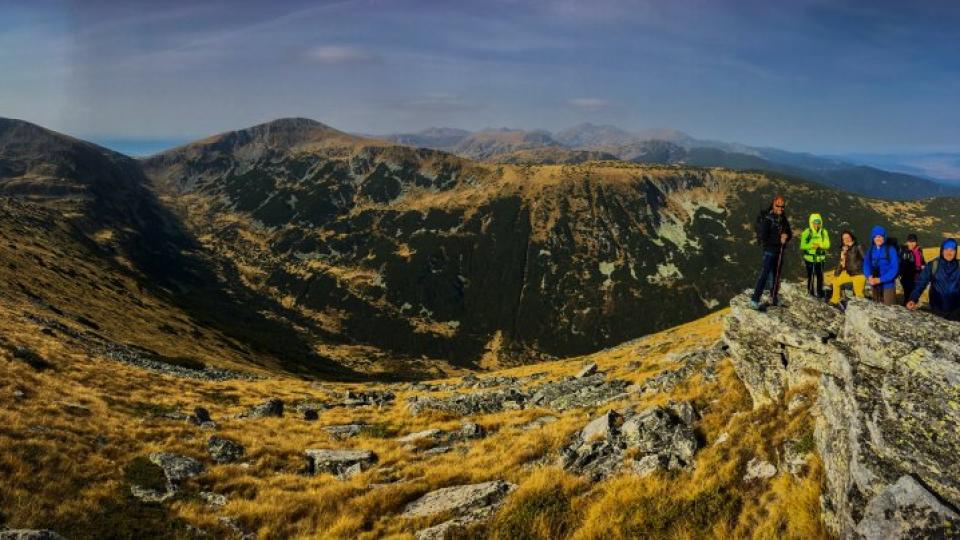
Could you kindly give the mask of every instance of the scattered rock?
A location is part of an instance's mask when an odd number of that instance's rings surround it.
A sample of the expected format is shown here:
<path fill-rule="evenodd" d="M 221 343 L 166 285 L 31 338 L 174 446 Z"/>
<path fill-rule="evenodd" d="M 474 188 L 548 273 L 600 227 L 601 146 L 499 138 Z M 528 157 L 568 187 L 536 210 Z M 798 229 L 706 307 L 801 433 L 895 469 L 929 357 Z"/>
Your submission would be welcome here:
<path fill-rule="evenodd" d="M 425 440 L 435 440 L 444 434 L 440 429 L 428 429 L 428 430 L 412 433 L 397 439 L 398 442 L 405 443 L 413 443 Z"/>
<path fill-rule="evenodd" d="M 219 494 L 213 492 L 201 491 L 198 495 L 211 507 L 217 509 L 221 508 L 227 504 L 228 500 L 225 495 Z"/>
<path fill-rule="evenodd" d="M 652 407 L 638 413 L 627 410 L 622 418 L 617 413 L 609 412 L 589 422 L 568 446 L 561 450 L 560 463 L 564 468 L 589 477 L 594 481 L 598 481 L 619 470 L 624 464 L 627 449 L 635 449 L 640 457 L 631 465 L 636 473 L 648 474 L 659 468 L 678 470 L 692 465 L 694 454 L 699 446 L 693 427 L 694 414 L 690 413 L 685 405 L 671 404 L 666 407 Z"/>
<path fill-rule="evenodd" d="M 580 370 L 575 376 L 577 379 L 587 377 L 593 375 L 598 372 L 598 367 L 596 363 L 589 363 Z"/>
<path fill-rule="evenodd" d="M 239 540 L 256 540 L 257 536 L 254 532 L 250 532 L 244 529 L 240 524 L 237 518 L 228 516 L 226 517 L 220 517 L 219 522 L 225 527 L 235 533 Z"/>
<path fill-rule="evenodd" d="M 725 431 L 721 433 L 720 433 L 714 442 L 714 446 L 718 446 L 723 444 L 727 442 L 729 438 L 729 434 Z"/>
<path fill-rule="evenodd" d="M 556 422 L 558 418 L 554 416 L 542 416 L 533 420 L 528 423 L 521 426 L 521 429 L 526 430 L 531 430 L 540 429 L 544 426 L 550 423 Z"/>
<path fill-rule="evenodd" d="M 380 408 L 393 402 L 395 398 L 394 392 L 384 391 L 368 391 L 364 392 L 348 391 L 344 395 L 342 405 L 346 407 L 373 406 Z"/>
<path fill-rule="evenodd" d="M 309 421 L 317 421 L 319 418 L 318 410 L 314 409 L 306 409 L 302 411 L 304 420 Z"/>
<path fill-rule="evenodd" d="M 788 412 L 793 412 L 805 406 L 809 402 L 809 398 L 805 395 L 801 394 L 797 394 L 789 401 L 788 406 Z"/>
<path fill-rule="evenodd" d="M 370 450 L 344 450 L 322 449 L 309 449 L 305 451 L 308 460 L 307 474 L 314 475 L 321 473 L 329 473 L 345 478 L 347 474 L 356 474 L 357 470 L 351 470 L 351 466 L 358 465 L 362 471 L 377 462 L 377 455 Z"/>
<path fill-rule="evenodd" d="M 66 540 L 63 536 L 51 530 L 41 529 L 17 529 L 13 530 L 6 530 L 0 531 L 0 540 Z"/>
<path fill-rule="evenodd" d="M 663 461 L 659 455 L 654 454 L 650 454 L 638 460 L 633 460 L 631 467 L 634 473 L 642 478 L 650 475 L 664 468 L 666 464 Z"/>
<path fill-rule="evenodd" d="M 40 354 L 25 346 L 15 346 L 12 351 L 14 358 L 22 361 L 32 368 L 37 371 L 43 371 L 54 368 L 54 366 L 40 355 Z"/>
<path fill-rule="evenodd" d="M 701 373 L 707 381 L 711 379 L 718 363 L 727 356 L 726 347 L 721 341 L 710 347 L 672 356 L 670 359 L 681 364 L 678 368 L 663 371 L 649 378 L 639 385 L 631 385 L 630 392 L 643 394 L 650 393 L 670 393 L 682 382 L 688 379 L 697 373 Z"/>
<path fill-rule="evenodd" d="M 203 464 L 196 459 L 172 453 L 153 453 L 149 455 L 149 460 L 162 469 L 167 480 L 169 489 L 173 491 L 182 481 L 198 475 L 204 470 Z"/>
<path fill-rule="evenodd" d="M 808 452 L 801 451 L 798 441 L 789 440 L 784 443 L 782 463 L 791 474 L 796 477 L 802 476 L 807 469 L 809 454 Z"/>
<path fill-rule="evenodd" d="M 425 455 L 438 455 L 448 453 L 453 450 L 453 447 L 446 445 L 442 445 L 427 449 L 422 453 Z"/>
<path fill-rule="evenodd" d="M 216 423 L 212 421 L 209 411 L 202 407 L 196 407 L 192 415 L 187 418 L 187 421 L 195 425 L 203 427 L 203 428 L 212 429 L 216 427 Z"/>
<path fill-rule="evenodd" d="M 13 393 L 13 397 L 18 400 L 20 400 L 25 399 L 27 394 L 22 390 L 18 389 L 15 389 Z"/>
<path fill-rule="evenodd" d="M 459 432 L 459 436 L 464 439 L 477 439 L 485 436 L 485 431 L 481 425 L 473 422 L 464 422 Z"/>
<path fill-rule="evenodd" d="M 215 463 L 222 464 L 232 463 L 242 458 L 245 452 L 244 446 L 232 440 L 215 436 L 209 438 L 207 446 L 209 454 Z"/>
<path fill-rule="evenodd" d="M 358 424 L 354 424 L 336 425 L 326 426 L 320 429 L 326 432 L 332 437 L 338 440 L 343 440 L 354 437 L 360 434 L 366 426 L 365 424 Z"/>
<path fill-rule="evenodd" d="M 777 468 L 771 463 L 755 457 L 750 460 L 747 465 L 746 472 L 743 478 L 744 483 L 754 480 L 766 480 L 773 477 L 777 473 Z"/>
<path fill-rule="evenodd" d="M 275 417 L 282 417 L 284 410 L 284 404 L 282 400 L 278 398 L 272 398 L 258 405 L 254 406 L 247 411 L 239 415 L 240 418 L 252 418 Z"/>
<path fill-rule="evenodd" d="M 214 381 L 226 381 L 235 380 L 254 381 L 260 378 L 250 374 L 225 369 L 203 366 L 188 367 L 165 361 L 156 353 L 127 345 L 112 342 L 108 342 L 102 346 L 91 348 L 91 352 L 125 364 L 156 373 L 184 378 Z"/>
<path fill-rule="evenodd" d="M 430 516 L 442 513 L 451 512 L 457 514 L 463 514 L 475 509 L 489 506 L 501 501 L 508 494 L 515 489 L 516 485 L 500 480 L 496 480 L 477 484 L 456 486 L 439 489 L 428 493 L 407 505 L 402 515 L 409 518 Z"/>

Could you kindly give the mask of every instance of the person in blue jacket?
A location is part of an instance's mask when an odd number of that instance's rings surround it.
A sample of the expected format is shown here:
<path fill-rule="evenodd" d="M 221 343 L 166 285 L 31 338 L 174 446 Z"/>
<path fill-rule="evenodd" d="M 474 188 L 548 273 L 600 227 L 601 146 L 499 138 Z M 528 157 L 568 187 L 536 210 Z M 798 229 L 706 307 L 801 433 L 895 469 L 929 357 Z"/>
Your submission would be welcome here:
<path fill-rule="evenodd" d="M 911 310 L 916 309 L 920 296 L 929 284 L 930 288 L 929 303 L 932 311 L 947 318 L 956 320 L 960 318 L 960 265 L 957 260 L 957 240 L 951 238 L 944 241 L 941 246 L 939 258 L 927 264 L 918 279 L 906 307 Z"/>
<path fill-rule="evenodd" d="M 894 305 L 896 301 L 896 280 L 899 269 L 899 253 L 895 247 L 887 244 L 887 237 L 886 230 L 878 225 L 873 227 L 871 234 L 872 244 L 865 257 L 863 264 L 863 272 L 872 288 L 874 300 L 887 305 Z"/>

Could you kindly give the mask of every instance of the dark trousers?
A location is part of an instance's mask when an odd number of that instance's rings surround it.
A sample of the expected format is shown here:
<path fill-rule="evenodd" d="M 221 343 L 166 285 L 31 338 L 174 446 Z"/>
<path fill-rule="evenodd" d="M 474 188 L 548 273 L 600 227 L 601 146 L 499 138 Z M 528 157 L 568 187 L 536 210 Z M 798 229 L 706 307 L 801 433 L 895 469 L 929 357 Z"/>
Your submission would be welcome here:
<path fill-rule="evenodd" d="M 915 281 L 913 276 L 901 275 L 901 285 L 903 290 L 904 296 L 903 304 L 908 303 L 912 293 L 915 287 Z"/>
<path fill-rule="evenodd" d="M 778 268 L 778 264 L 780 256 L 778 251 L 764 251 L 763 256 L 761 270 L 757 280 L 752 298 L 753 302 L 759 302 L 762 296 L 763 291 L 769 280 L 771 283 L 771 296 L 775 287 L 776 276 Z"/>
<path fill-rule="evenodd" d="M 820 298 L 824 298 L 823 283 L 824 279 L 823 274 L 823 262 L 815 262 L 805 261 L 807 277 L 807 289 L 809 294 Z"/>

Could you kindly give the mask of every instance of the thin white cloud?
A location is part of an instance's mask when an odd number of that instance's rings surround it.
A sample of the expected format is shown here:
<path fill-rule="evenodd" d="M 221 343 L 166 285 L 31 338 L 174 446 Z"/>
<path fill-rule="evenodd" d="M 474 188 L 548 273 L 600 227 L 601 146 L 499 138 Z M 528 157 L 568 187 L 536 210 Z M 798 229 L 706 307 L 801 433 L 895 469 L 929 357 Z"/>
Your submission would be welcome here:
<path fill-rule="evenodd" d="M 381 60 L 378 56 L 364 49 L 355 46 L 339 45 L 325 45 L 312 48 L 304 52 L 303 56 L 307 61 L 320 64 L 329 65 L 354 65 L 376 63 Z"/>
<path fill-rule="evenodd" d="M 567 104 L 572 107 L 589 112 L 594 112 L 606 109 L 610 107 L 611 103 L 604 99 L 593 97 L 584 97 L 580 98 L 575 98 L 567 100 Z"/>

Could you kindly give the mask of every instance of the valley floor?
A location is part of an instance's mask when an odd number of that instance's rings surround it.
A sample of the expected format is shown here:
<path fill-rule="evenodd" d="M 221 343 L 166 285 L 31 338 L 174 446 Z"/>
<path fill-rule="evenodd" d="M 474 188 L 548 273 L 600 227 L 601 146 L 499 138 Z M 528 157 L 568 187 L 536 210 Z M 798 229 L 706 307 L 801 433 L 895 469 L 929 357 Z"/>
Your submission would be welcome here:
<path fill-rule="evenodd" d="M 681 369 L 718 340 L 724 312 L 588 356 L 469 377 L 417 383 L 379 384 L 314 383 L 290 377 L 269 376 L 256 380 L 204 380 L 157 373 L 95 354 L 80 345 L 87 328 L 61 319 L 57 327 L 30 317 L 34 306 L 4 300 L 0 320 L 0 363 L 6 376 L 0 379 L 0 528 L 49 528 L 69 538 L 219 537 L 296 538 L 403 538 L 457 516 L 458 508 L 412 516 L 407 505 L 438 488 L 503 480 L 518 486 L 500 504 L 487 507 L 490 517 L 463 525 L 462 536 L 501 538 L 704 538 L 743 537 L 824 538 L 819 516 L 821 468 L 812 451 L 811 393 L 786 396 L 796 407 L 752 410 L 750 397 L 725 356 L 711 366 Z M 698 448 L 691 466 L 642 476 L 626 466 L 598 482 L 575 467 L 564 468 L 561 455 L 589 421 L 613 410 L 624 416 L 672 401 L 692 403 Z M 452 394 L 512 392 L 529 397 L 533 388 L 571 377 L 592 361 L 599 366 L 599 381 L 621 381 L 630 386 L 611 400 L 552 407 L 503 401 L 492 411 L 467 415 L 429 408 Z M 162 502 L 143 502 L 132 494 L 132 486 L 162 495 L 167 488 L 163 473 L 149 459 L 154 452 L 195 458 L 203 467 L 199 474 L 183 473 L 174 496 Z M 374 452 L 374 463 L 334 474 L 307 474 L 306 449 L 360 449 Z M 207 446 L 212 435 L 239 443 L 246 451 L 215 463 Z M 265 408 L 245 419 L 236 416 L 273 397 L 284 401 L 282 417 Z M 757 458 L 777 467 L 771 477 L 743 480 L 748 468 L 757 469 Z M 789 472 L 783 447 L 789 441 L 804 457 L 795 474 Z M 213 423 L 199 425 L 190 416 L 198 406 L 209 410 Z M 637 449 L 628 449 L 622 459 L 638 458 Z M 441 430 L 402 439 L 424 430 Z"/>

